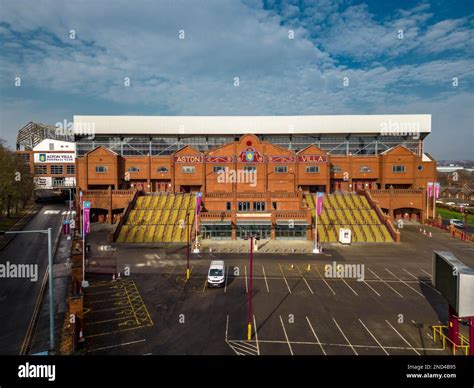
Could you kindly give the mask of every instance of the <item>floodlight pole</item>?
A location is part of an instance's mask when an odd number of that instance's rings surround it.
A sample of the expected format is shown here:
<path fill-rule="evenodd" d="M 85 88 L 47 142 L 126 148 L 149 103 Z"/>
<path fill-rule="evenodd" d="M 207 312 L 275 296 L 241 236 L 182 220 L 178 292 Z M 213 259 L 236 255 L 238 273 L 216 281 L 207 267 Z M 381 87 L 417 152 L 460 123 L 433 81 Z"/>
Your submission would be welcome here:
<path fill-rule="evenodd" d="M 48 238 L 48 252 L 49 284 L 49 295 L 50 307 L 49 311 L 50 325 L 50 348 L 53 353 L 55 349 L 55 339 L 54 316 L 54 305 L 53 300 L 54 302 L 53 293 L 53 269 L 52 246 L 52 228 L 48 228 L 47 232 Z"/>

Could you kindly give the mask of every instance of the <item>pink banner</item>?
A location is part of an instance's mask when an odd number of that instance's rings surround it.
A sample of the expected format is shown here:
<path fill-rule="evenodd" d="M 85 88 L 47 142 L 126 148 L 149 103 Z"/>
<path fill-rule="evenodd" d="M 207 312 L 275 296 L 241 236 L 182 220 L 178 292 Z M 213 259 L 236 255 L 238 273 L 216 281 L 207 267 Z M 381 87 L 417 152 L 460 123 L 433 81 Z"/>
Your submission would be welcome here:
<path fill-rule="evenodd" d="M 198 192 L 196 195 L 196 214 L 198 215 L 200 214 L 202 199 L 202 192 Z"/>
<path fill-rule="evenodd" d="M 317 195 L 316 207 L 317 211 L 317 215 L 320 216 L 322 212 L 323 208 L 323 203 L 324 193 L 320 192 L 318 192 Z"/>
<path fill-rule="evenodd" d="M 427 187 L 428 192 L 428 196 L 430 199 L 433 195 L 433 182 L 428 182 L 428 189 Z"/>
<path fill-rule="evenodd" d="M 440 183 L 436 182 L 434 185 L 434 195 L 435 199 L 439 198 L 440 194 Z"/>
<path fill-rule="evenodd" d="M 83 228 L 84 234 L 89 234 L 90 232 L 90 209 L 88 208 L 84 208 L 83 211 Z"/>

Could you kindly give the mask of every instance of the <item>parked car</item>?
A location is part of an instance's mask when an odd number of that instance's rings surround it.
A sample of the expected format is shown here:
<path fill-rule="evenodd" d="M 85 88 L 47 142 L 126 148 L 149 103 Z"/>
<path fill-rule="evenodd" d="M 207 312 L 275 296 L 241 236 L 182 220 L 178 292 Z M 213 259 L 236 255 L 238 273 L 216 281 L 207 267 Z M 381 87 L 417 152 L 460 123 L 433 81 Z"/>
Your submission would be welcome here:
<path fill-rule="evenodd" d="M 457 219 L 450 219 L 449 221 L 450 225 L 452 225 L 458 228 L 464 228 L 465 226 L 463 222 Z"/>
<path fill-rule="evenodd" d="M 208 273 L 208 279 L 207 281 L 208 287 L 220 287 L 224 285 L 225 279 L 225 270 L 224 261 L 216 260 L 215 261 L 211 261 L 210 267 Z"/>

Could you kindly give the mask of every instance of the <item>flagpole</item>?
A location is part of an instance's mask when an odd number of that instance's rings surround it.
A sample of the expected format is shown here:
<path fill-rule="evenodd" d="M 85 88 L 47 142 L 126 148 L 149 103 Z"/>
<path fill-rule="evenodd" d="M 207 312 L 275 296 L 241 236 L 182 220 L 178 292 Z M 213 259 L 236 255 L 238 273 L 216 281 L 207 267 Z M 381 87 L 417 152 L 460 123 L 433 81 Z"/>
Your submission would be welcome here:
<path fill-rule="evenodd" d="M 195 227 L 196 231 L 195 246 L 193 253 L 200 253 L 200 251 L 198 245 L 198 222 L 197 218 L 200 211 L 201 201 L 202 192 L 198 192 L 196 195 L 195 217 Z M 198 198 L 200 199 L 198 202 Z"/>
<path fill-rule="evenodd" d="M 317 243 L 317 238 L 318 232 L 317 228 L 318 224 L 319 202 L 319 193 L 316 194 L 315 209 L 315 231 L 314 244 L 313 253 L 320 253 L 320 250 Z"/>

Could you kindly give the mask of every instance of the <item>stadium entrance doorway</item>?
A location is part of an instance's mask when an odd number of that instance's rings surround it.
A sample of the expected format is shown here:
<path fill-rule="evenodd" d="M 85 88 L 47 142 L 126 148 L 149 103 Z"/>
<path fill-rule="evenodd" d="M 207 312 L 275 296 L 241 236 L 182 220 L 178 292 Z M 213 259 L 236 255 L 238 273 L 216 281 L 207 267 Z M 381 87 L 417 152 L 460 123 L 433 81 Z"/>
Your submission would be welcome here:
<path fill-rule="evenodd" d="M 261 239 L 271 239 L 271 225 L 262 225 L 257 224 L 253 225 L 237 225 L 237 238 L 244 239 L 252 235 L 260 238 Z"/>

